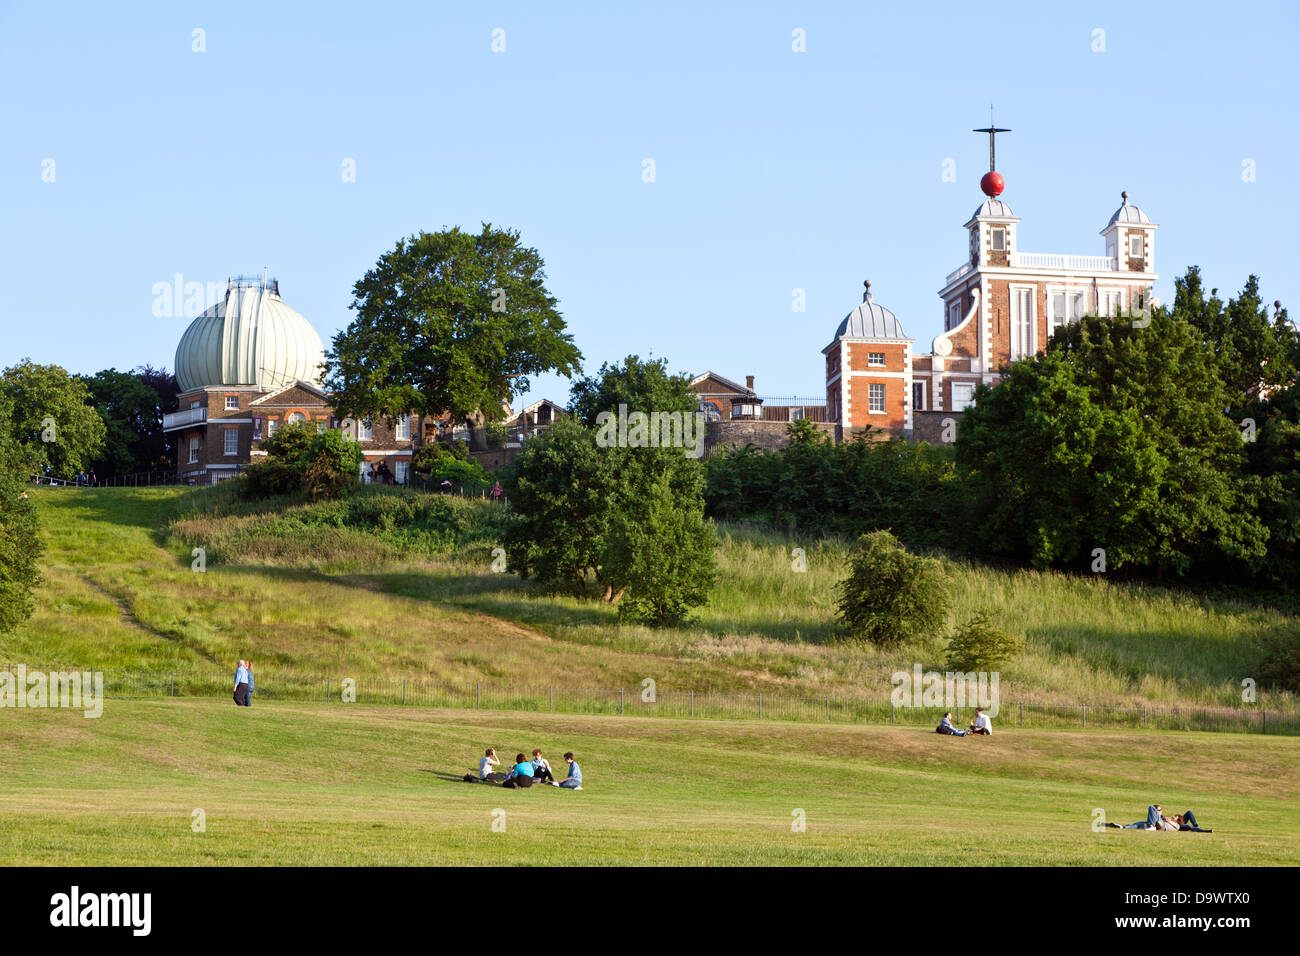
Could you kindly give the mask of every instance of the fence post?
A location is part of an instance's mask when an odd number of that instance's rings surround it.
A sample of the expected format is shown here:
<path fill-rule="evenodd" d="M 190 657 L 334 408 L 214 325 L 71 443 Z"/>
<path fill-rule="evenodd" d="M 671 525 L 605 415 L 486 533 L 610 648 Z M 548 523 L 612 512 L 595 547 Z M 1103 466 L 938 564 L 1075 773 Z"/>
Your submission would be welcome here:
<path fill-rule="evenodd" d="M 1143 707 L 1143 727 L 1147 726 L 1148 719 L 1147 710 L 1147 706 L 1144 702 Z"/>
<path fill-rule="evenodd" d="M 1018 725 L 1023 725 L 1023 702 L 1018 703 Z"/>
<path fill-rule="evenodd" d="M 624 712 L 624 692 L 622 688 L 619 689 L 620 697 L 620 707 L 619 712 L 621 716 Z"/>
<path fill-rule="evenodd" d="M 758 696 L 758 714 L 760 721 L 763 717 L 763 696 L 761 691 Z"/>
<path fill-rule="evenodd" d="M 895 710 L 895 705 L 891 696 L 890 705 L 890 723 L 895 725 L 896 721 Z"/>
<path fill-rule="evenodd" d="M 174 678 L 174 670 L 171 671 L 170 688 L 170 696 L 175 697 L 174 687 L 175 683 Z"/>
<path fill-rule="evenodd" d="M 402 686 L 402 704 L 405 705 L 406 701 L 406 679 L 403 679 Z"/>
<path fill-rule="evenodd" d="M 548 688 L 549 694 L 549 704 L 550 712 L 554 712 L 553 686 Z"/>
<path fill-rule="evenodd" d="M 829 697 L 826 697 L 825 701 L 826 713 L 826 719 L 829 724 L 830 721 L 830 716 Z M 892 702 L 891 705 L 892 708 Z"/>
<path fill-rule="evenodd" d="M 326 700 L 328 701 L 330 699 L 331 689 L 331 679 L 327 674 L 327 687 Z"/>
<path fill-rule="evenodd" d="M 1203 730 L 1208 732 L 1208 707 L 1203 708 Z"/>
<path fill-rule="evenodd" d="M 1086 705 L 1081 705 L 1082 726 L 1086 728 Z"/>
<path fill-rule="evenodd" d="M 1262 733 L 1265 734 L 1267 733 L 1267 713 L 1266 709 L 1263 709 L 1262 714 L 1263 716 Z"/>

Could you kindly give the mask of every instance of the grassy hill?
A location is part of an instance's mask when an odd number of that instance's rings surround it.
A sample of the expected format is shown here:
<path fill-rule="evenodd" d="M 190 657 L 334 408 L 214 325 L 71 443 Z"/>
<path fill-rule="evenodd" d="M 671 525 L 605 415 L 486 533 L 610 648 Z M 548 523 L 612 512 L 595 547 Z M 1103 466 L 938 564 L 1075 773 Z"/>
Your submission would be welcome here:
<path fill-rule="evenodd" d="M 662 631 L 617 625 L 613 607 L 550 594 L 492 569 L 492 549 L 500 536 L 502 509 L 485 501 L 434 498 L 374 487 L 346 504 L 240 503 L 225 486 L 214 489 L 41 489 L 35 492 L 49 546 L 37 614 L 15 633 L 0 637 L 0 659 L 39 665 L 204 668 L 225 674 L 239 656 L 256 659 L 263 675 L 350 674 L 513 686 L 636 687 L 652 676 L 660 689 L 837 697 L 844 700 L 887 701 L 890 674 L 915 664 L 942 670 L 944 635 L 890 652 L 835 643 L 833 628 L 834 583 L 842 576 L 847 545 L 839 540 L 803 541 L 723 526 L 719 586 L 692 626 Z M 1005 571 L 947 559 L 957 590 L 957 619 L 987 607 L 1027 638 L 1027 653 L 1002 671 L 1002 700 L 1035 705 L 1230 707 L 1240 703 L 1240 681 L 1254 672 L 1259 637 L 1297 624 L 1283 611 L 1152 587 L 1029 571 Z M 1294 696 L 1264 693 L 1258 705 L 1281 717 L 1299 712 Z M 793 547 L 806 549 L 807 572 L 792 570 Z M 206 550 L 206 572 L 191 571 L 195 546 Z"/>
<path fill-rule="evenodd" d="M 509 714 L 317 703 L 258 703 L 248 710 L 218 701 L 181 699 L 109 702 L 97 721 L 69 711 L 10 711 L 0 741 L 0 864 L 327 865 L 467 863 L 749 865 L 893 864 L 958 867 L 979 864 L 1132 865 L 1295 865 L 1300 859 L 1300 753 L 1290 738 L 1194 733 L 1115 731 L 1018 731 L 981 739 L 942 738 L 919 728 L 841 725 L 816 729 L 797 724 Z M 576 751 L 585 773 L 583 792 L 542 787 L 520 792 L 458 781 L 489 743 L 505 754 L 541 746 L 555 763 L 566 748 Z M 1095 809 L 1120 824 L 1142 819 L 1153 800 L 1174 813 L 1191 808 L 1213 834 L 1092 831 Z M 195 809 L 205 813 L 205 831 L 191 830 Z M 798 810 L 806 816 L 806 833 L 791 832 Z M 504 810 L 505 832 L 491 828 L 497 810 Z"/>

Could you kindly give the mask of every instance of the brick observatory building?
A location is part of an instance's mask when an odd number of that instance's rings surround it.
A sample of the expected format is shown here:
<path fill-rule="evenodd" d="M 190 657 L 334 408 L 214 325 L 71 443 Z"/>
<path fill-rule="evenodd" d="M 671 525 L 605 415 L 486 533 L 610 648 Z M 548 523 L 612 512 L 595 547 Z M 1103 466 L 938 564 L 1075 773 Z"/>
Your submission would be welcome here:
<path fill-rule="evenodd" d="M 398 482 L 406 482 L 412 452 L 425 440 L 433 440 L 439 429 L 438 421 L 405 415 L 393 421 L 336 419 L 332 399 L 320 386 L 325 356 L 321 340 L 308 320 L 281 300 L 275 279 L 241 277 L 229 280 L 225 298 L 193 320 L 178 343 L 174 368 L 180 390 L 178 411 L 164 416 L 164 431 L 177 434 L 177 469 L 182 478 L 196 484 L 211 484 L 234 476 L 244 465 L 265 454 L 259 444 L 284 423 L 311 421 L 321 430 L 338 428 L 361 445 L 364 455 L 363 472 L 373 463 L 385 462 Z"/>
<path fill-rule="evenodd" d="M 917 440 L 940 441 L 941 422 L 971 405 L 976 385 L 997 383 L 1000 367 L 1042 351 L 1057 329 L 1088 314 L 1125 315 L 1156 305 L 1151 289 L 1158 278 L 1154 263 L 1155 223 L 1122 192 L 1122 202 L 1100 233 L 1105 243 L 1103 256 L 1045 254 L 1020 251 L 1018 231 L 1020 220 L 1000 197 L 1006 183 L 994 168 L 993 141 L 998 129 L 989 128 L 990 144 L 990 170 L 979 182 L 987 198 L 965 224 L 969 237 L 967 261 L 948 274 L 939 293 L 943 303 L 944 331 L 933 340 L 930 352 L 917 354 L 894 313 L 875 302 L 869 281 L 861 304 L 846 316 L 823 351 L 825 357 L 827 416 L 842 438 L 868 427 Z"/>

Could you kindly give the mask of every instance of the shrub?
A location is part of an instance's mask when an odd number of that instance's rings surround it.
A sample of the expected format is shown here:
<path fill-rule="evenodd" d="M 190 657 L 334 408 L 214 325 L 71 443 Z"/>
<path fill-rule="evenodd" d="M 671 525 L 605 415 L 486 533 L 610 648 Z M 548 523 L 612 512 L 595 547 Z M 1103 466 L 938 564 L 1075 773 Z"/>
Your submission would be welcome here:
<path fill-rule="evenodd" d="M 850 573 L 839 585 L 838 612 L 850 638 L 887 646 L 941 630 L 946 623 L 950 598 L 949 581 L 939 561 L 909 553 L 893 535 L 885 530 L 860 536 L 850 558 Z"/>
<path fill-rule="evenodd" d="M 988 613 L 981 611 L 969 619 L 950 640 L 947 649 L 947 669 L 958 671 L 991 671 L 1012 660 L 1023 650 L 1023 641 L 1011 634 L 996 627 Z"/>
<path fill-rule="evenodd" d="M 268 456 L 253 463 L 245 470 L 240 486 L 241 496 L 258 500 L 277 495 L 304 494 L 311 500 L 340 497 L 355 486 L 362 453 L 360 446 L 338 431 L 330 430 L 320 433 L 309 423 L 296 423 L 283 427 L 261 443 Z"/>
<path fill-rule="evenodd" d="M 1259 675 L 1262 683 L 1278 689 L 1300 694 L 1300 634 L 1292 632 L 1275 634 L 1265 639 L 1264 646 L 1264 656 L 1259 666 Z"/>

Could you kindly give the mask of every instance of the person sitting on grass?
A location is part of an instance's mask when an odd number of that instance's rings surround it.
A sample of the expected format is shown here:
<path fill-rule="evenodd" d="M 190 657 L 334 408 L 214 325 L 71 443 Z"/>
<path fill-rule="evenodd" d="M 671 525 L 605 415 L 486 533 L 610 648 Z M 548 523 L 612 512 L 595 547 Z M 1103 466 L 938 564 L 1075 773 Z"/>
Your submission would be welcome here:
<path fill-rule="evenodd" d="M 534 777 L 537 782 L 548 783 L 554 783 L 554 778 L 550 764 L 544 757 L 540 748 L 532 750 L 532 763 L 534 770 Z"/>
<path fill-rule="evenodd" d="M 508 778 L 506 773 L 492 770 L 493 767 L 500 767 L 500 762 L 493 748 L 486 748 L 484 757 L 480 759 L 478 777 L 480 781 L 490 783 L 502 783 Z"/>
<path fill-rule="evenodd" d="M 514 789 L 531 787 L 534 782 L 534 771 L 533 764 L 525 758 L 524 754 L 518 753 L 515 762 L 510 769 L 508 777 L 503 783 L 502 787 Z"/>
<path fill-rule="evenodd" d="M 945 712 L 941 720 L 940 725 L 936 728 L 936 732 L 940 734 L 951 735 L 963 737 L 967 734 L 967 731 L 959 730 L 953 727 L 951 720 L 951 712 Z"/>
<path fill-rule="evenodd" d="M 981 707 L 977 707 L 975 711 L 975 721 L 970 726 L 970 733 L 978 735 L 991 735 L 991 720 Z"/>
<path fill-rule="evenodd" d="M 552 785 L 568 789 L 578 790 L 582 790 L 582 773 L 580 768 L 576 761 L 572 752 L 565 752 L 564 758 L 568 765 L 568 773 L 566 779 L 557 783 L 552 780 Z"/>

